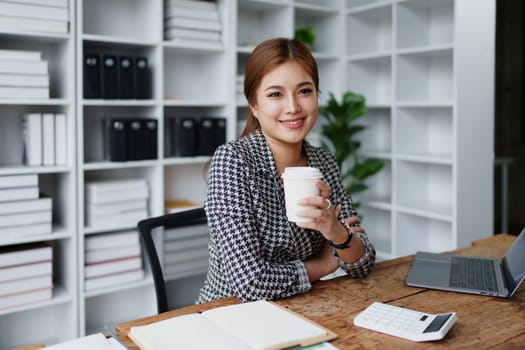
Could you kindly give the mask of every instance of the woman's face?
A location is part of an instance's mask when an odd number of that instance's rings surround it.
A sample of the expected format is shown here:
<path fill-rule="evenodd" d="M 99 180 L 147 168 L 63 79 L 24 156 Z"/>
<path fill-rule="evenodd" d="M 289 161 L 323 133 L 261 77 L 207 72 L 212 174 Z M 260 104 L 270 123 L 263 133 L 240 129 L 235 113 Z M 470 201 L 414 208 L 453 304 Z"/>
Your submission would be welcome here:
<path fill-rule="evenodd" d="M 300 144 L 316 122 L 318 114 L 318 95 L 312 78 L 300 64 L 294 61 L 287 61 L 272 70 L 264 76 L 257 90 L 256 104 L 249 107 L 259 122 L 262 132 L 270 143 Z"/>

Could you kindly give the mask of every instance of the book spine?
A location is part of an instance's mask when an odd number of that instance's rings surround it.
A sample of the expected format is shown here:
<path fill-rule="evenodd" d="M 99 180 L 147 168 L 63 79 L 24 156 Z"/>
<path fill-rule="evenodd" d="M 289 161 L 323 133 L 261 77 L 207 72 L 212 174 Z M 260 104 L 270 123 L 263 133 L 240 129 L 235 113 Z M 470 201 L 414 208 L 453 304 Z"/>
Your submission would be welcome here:
<path fill-rule="evenodd" d="M 42 161 L 43 165 L 47 166 L 51 166 L 55 164 L 55 135 L 54 114 L 50 113 L 43 113 L 42 116 Z"/>
<path fill-rule="evenodd" d="M 26 74 L 48 74 L 48 61 L 40 61 L 36 62 L 28 61 L 3 60 L 0 60 L 0 73 L 8 73 L 15 74 L 13 73 Z"/>
<path fill-rule="evenodd" d="M 66 21 L 57 21 L 44 19 L 28 18 L 16 17 L 4 16 L 0 15 L 0 31 L 12 31 L 33 32 L 42 33 L 40 32 L 53 33 L 68 33 L 69 29 L 68 22 Z"/>
<path fill-rule="evenodd" d="M 54 115 L 54 130 L 55 142 L 54 146 L 55 152 L 55 165 L 67 165 L 67 153 L 68 149 L 67 144 L 67 121 L 66 114 L 62 113 L 58 113 Z"/>
<path fill-rule="evenodd" d="M 0 8 L 0 15 L 4 16 L 23 17 L 56 20 L 69 21 L 69 12 L 68 8 L 62 8 L 36 5 L 32 4 L 12 3 L 3 2 Z"/>
<path fill-rule="evenodd" d="M 50 300 L 52 299 L 52 288 L 46 288 L 42 289 L 34 290 L 28 292 L 9 295 L 0 297 L 0 311 L 12 308 Z"/>
<path fill-rule="evenodd" d="M 22 200 L 31 199 L 37 199 L 39 195 L 39 188 L 36 186 L 27 187 L 9 188 L 0 189 L 0 203 L 5 202 Z"/>
<path fill-rule="evenodd" d="M 0 60 L 6 60 L 35 61 L 39 61 L 43 58 L 41 52 L 37 51 L 14 50 L 0 49 Z"/>
<path fill-rule="evenodd" d="M 84 275 L 86 279 L 114 274 L 129 271 L 137 270 L 142 268 L 142 259 L 140 255 L 135 257 L 107 262 L 85 265 L 84 271 Z"/>
<path fill-rule="evenodd" d="M 32 113 L 28 114 L 25 114 L 23 118 L 24 149 L 25 161 L 25 165 L 36 166 L 40 166 L 42 163 L 42 121 L 41 114 L 37 113 Z"/>
<path fill-rule="evenodd" d="M 52 219 L 52 215 L 51 210 L 45 210 L 47 211 L 27 212 L 28 213 L 14 214 L 0 215 L 0 228 L 31 225 L 43 223 L 51 223 Z"/>
<path fill-rule="evenodd" d="M 25 213 L 29 212 L 36 211 L 52 210 L 52 202 L 51 198 L 38 198 L 40 199 L 21 200 L 4 202 L 0 202 L 0 215 L 20 213 Z"/>
<path fill-rule="evenodd" d="M 16 3 L 31 4 L 44 6 L 57 7 L 68 8 L 69 4 L 68 5 L 68 0 L 7 0 L 10 2 Z"/>
<path fill-rule="evenodd" d="M 39 224 L 27 225 L 13 226 L 15 227 L 0 228 L 0 239 L 3 241 L 15 241 L 15 240 L 31 236 L 41 235 L 44 234 L 48 234 L 52 232 L 52 223 L 41 223 Z"/>
<path fill-rule="evenodd" d="M 19 187 L 34 186 L 38 186 L 38 175 L 34 174 L 30 174 L 26 175 L 12 175 L 0 176 L 0 189 L 7 188 Z"/>
<path fill-rule="evenodd" d="M 45 99 L 49 98 L 49 89 L 46 87 L 29 87 L 25 86 L 21 87 L 17 86 L 0 86 L 0 98 L 4 98 L 25 99 L 32 98 Z"/>
<path fill-rule="evenodd" d="M 49 288 L 53 286 L 52 279 L 52 275 L 50 274 L 46 276 L 31 277 L 26 279 L 17 280 L 13 281 L 8 281 L 0 283 L 0 296 L 2 296 L 34 290 L 39 289 L 45 288 Z"/>
<path fill-rule="evenodd" d="M 96 289 L 110 286 L 117 285 L 128 282 L 136 281 L 140 280 L 144 278 L 144 272 L 143 268 L 138 270 L 132 271 L 110 275 L 102 277 L 92 278 L 85 280 L 84 285 L 84 290 L 89 291 Z"/>
<path fill-rule="evenodd" d="M 0 269 L 0 282 L 27 278 L 37 276 L 43 276 L 52 274 L 52 265 L 53 267 L 51 260 L 46 262 L 41 262 L 22 265 L 13 266 L 5 268 Z"/>
<path fill-rule="evenodd" d="M 36 87 L 45 88 L 49 87 L 49 75 L 37 75 L 15 74 L 8 74 L 0 73 L 0 86 L 26 87 Z"/>
<path fill-rule="evenodd" d="M 4 268 L 9 266 L 13 266 L 45 261 L 52 261 L 52 247 L 40 244 L 36 246 L 31 246 L 23 245 L 8 249 L 8 248 L 0 249 L 0 268 Z"/>
<path fill-rule="evenodd" d="M 213 31 L 217 32 L 222 30 L 222 26 L 220 21 L 216 20 L 205 20 L 195 19 L 180 17 L 172 17 L 165 20 L 165 28 L 177 27 L 184 29 L 192 29 L 208 31 Z"/>
<path fill-rule="evenodd" d="M 86 251 L 87 250 L 108 249 L 116 247 L 132 245 L 139 245 L 139 236 L 137 231 L 127 231 L 123 232 L 109 234 L 103 234 L 92 236 L 86 237 L 84 246 Z"/>

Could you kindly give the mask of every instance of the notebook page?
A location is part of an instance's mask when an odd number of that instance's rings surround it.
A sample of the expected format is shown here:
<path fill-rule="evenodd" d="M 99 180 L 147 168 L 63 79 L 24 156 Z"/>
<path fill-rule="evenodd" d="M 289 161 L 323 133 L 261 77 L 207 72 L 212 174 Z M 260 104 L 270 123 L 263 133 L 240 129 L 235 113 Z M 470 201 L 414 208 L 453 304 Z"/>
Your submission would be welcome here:
<path fill-rule="evenodd" d="M 57 344 L 43 348 L 42 350 L 91 350 L 95 349 L 100 350 L 115 350 L 114 346 L 110 343 L 108 339 L 101 333 L 94 334 Z"/>
<path fill-rule="evenodd" d="M 232 305 L 217 308 L 205 311 L 203 314 L 206 318 L 225 329 L 226 332 L 233 334 L 244 342 L 248 344 L 253 348 L 259 350 L 264 350 L 279 349 L 297 344 L 301 341 L 318 337 L 328 334 L 325 330 L 267 301 L 257 301 L 254 302 Z"/>
<path fill-rule="evenodd" d="M 214 324 L 206 319 L 200 314 L 189 314 L 168 319 L 143 326 L 131 327 L 128 337 L 142 350 L 160 350 L 183 349 L 203 349 L 226 350 L 247 350 L 249 347 Z"/>

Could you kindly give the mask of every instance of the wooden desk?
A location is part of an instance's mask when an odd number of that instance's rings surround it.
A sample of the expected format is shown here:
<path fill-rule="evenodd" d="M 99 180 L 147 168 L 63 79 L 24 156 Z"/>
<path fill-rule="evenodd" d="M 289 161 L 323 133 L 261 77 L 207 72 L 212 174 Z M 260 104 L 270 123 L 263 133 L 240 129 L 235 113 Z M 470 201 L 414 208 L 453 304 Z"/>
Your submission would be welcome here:
<path fill-rule="evenodd" d="M 477 350 L 484 349 L 506 349 L 525 348 L 525 287 L 509 299 L 432 290 L 405 286 L 405 281 L 413 256 L 408 256 L 378 263 L 372 272 L 367 278 L 360 280 L 342 277 L 315 283 L 311 291 L 276 302 L 307 317 L 338 334 L 338 338 L 331 342 L 340 349 L 386 349 L 418 349 L 422 348 L 445 349 L 473 348 Z M 374 301 L 378 301 L 432 313 L 456 311 L 459 318 L 444 340 L 436 342 L 414 343 L 353 326 L 353 320 L 356 315 Z M 138 349 L 127 337 L 130 327 L 154 322 L 175 316 L 202 311 L 215 307 L 237 303 L 236 298 L 231 297 L 204 304 L 189 306 L 157 315 L 123 323 L 116 326 L 116 334 L 121 341 L 131 349 Z M 457 254 L 502 257 L 515 238 L 511 235 L 502 234 L 476 241 L 470 247 L 457 250 Z"/>

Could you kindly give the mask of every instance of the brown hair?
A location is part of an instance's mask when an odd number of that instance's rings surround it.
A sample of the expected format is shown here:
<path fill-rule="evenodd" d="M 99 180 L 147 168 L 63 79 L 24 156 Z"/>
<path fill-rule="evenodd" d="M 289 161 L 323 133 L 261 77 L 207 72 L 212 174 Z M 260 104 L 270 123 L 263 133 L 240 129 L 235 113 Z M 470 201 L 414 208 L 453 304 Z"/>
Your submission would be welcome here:
<path fill-rule="evenodd" d="M 291 60 L 298 62 L 309 74 L 313 80 L 317 92 L 319 92 L 319 78 L 317 64 L 311 53 L 309 48 L 303 43 L 294 39 L 280 38 L 274 38 L 262 42 L 255 48 L 249 57 L 245 66 L 244 93 L 249 105 L 256 105 L 257 90 L 263 78 L 266 74 L 277 66 Z M 259 123 L 249 107 L 246 125 L 240 137 L 246 136 L 252 133 L 260 127 Z"/>

